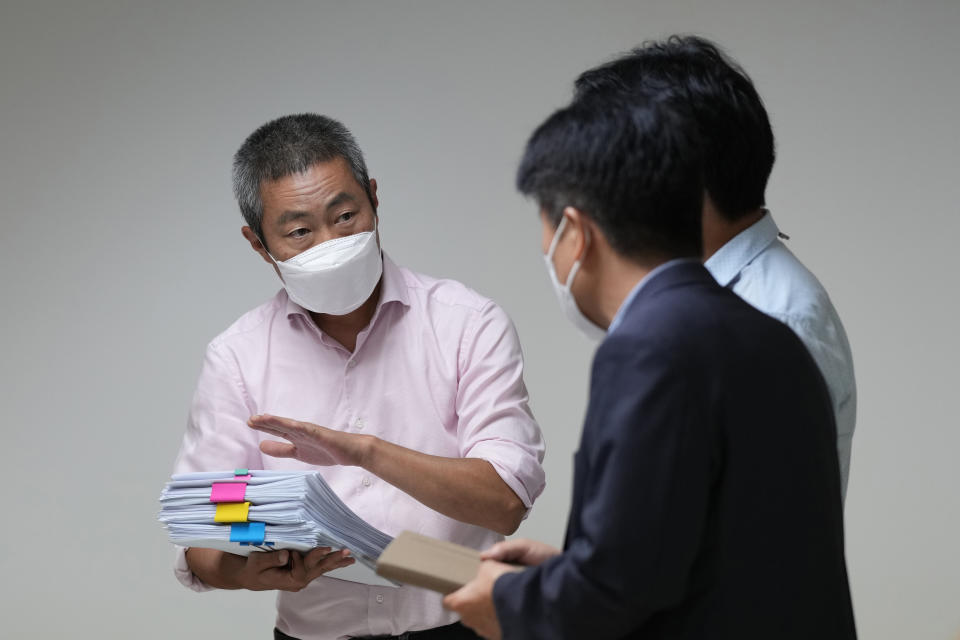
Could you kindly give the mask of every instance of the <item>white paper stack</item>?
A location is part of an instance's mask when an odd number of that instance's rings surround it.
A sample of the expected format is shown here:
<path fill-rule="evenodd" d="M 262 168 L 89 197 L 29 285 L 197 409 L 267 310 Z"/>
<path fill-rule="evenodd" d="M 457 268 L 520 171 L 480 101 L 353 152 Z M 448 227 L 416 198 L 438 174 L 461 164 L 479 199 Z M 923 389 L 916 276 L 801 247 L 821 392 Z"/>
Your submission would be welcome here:
<path fill-rule="evenodd" d="M 174 474 L 160 496 L 161 510 L 157 518 L 166 526 L 171 543 L 186 547 L 212 548 L 243 555 L 259 550 L 266 551 L 289 549 L 305 552 L 317 547 L 346 548 L 357 561 L 355 565 L 331 572 L 327 576 L 375 584 L 392 584 L 374 574 L 376 560 L 392 539 L 357 516 L 336 496 L 319 473 L 299 471 L 244 470 Z"/>

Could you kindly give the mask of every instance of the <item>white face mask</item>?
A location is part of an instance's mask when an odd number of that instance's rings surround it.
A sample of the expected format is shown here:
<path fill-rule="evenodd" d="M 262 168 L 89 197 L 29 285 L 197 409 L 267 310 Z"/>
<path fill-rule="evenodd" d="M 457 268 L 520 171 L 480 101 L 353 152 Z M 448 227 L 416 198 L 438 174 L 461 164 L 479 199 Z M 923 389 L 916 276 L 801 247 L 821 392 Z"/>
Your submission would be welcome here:
<path fill-rule="evenodd" d="M 601 341 L 606 335 L 606 331 L 587 318 L 580 309 L 571 291 L 573 281 L 581 266 L 580 260 L 575 261 L 564 285 L 559 282 L 553 262 L 553 257 L 557 246 L 567 223 L 567 219 L 565 215 L 555 233 L 547 254 L 544 258 L 554 290 L 566 317 L 571 322 L 589 339 L 595 341 Z M 589 244 L 589 235 L 586 240 Z"/>
<path fill-rule="evenodd" d="M 293 302 L 313 312 L 334 315 L 345 315 L 357 309 L 369 298 L 380 279 L 382 272 L 382 257 L 376 238 L 376 230 L 334 239 L 318 244 L 283 262 L 273 261 L 279 270 L 288 295 Z"/>

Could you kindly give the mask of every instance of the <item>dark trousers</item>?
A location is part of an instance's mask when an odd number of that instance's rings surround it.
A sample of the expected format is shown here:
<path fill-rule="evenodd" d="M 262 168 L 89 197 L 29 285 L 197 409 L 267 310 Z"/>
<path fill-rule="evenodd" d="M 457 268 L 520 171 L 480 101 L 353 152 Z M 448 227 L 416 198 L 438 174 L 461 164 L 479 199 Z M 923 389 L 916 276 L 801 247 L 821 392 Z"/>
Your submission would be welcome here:
<path fill-rule="evenodd" d="M 450 625 L 418 631 L 412 631 L 396 636 L 376 636 L 356 637 L 357 640 L 475 640 L 481 637 L 469 629 L 458 622 Z M 298 640 L 274 628 L 274 640 Z"/>

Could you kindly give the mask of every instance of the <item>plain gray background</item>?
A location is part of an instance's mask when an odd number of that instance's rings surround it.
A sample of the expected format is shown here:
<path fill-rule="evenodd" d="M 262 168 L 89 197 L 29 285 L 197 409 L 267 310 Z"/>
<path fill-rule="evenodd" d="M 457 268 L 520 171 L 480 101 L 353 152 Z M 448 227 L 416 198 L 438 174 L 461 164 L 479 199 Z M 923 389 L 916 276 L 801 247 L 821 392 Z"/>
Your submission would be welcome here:
<path fill-rule="evenodd" d="M 523 143 L 535 125 L 568 99 L 574 75 L 645 39 L 690 31 L 717 39 L 747 68 L 769 108 L 780 152 L 767 199 L 792 248 L 826 285 L 847 327 L 857 365 L 859 412 L 846 510 L 848 563 L 859 631 L 862 638 L 948 638 L 960 631 L 958 428 L 956 419 L 958 290 L 952 260 L 958 234 L 958 114 L 960 110 L 960 2 L 938 2 L 705 2 L 560 3 L 413 2 L 409 3 L 31 2 L 0 4 L 0 175 L 3 352 L 0 362 L 3 394 L 2 567 L 0 634 L 4 637 L 268 638 L 274 595 L 231 592 L 193 594 L 172 577 L 170 549 L 155 518 L 156 498 L 172 466 L 206 342 L 279 288 L 276 276 L 244 243 L 229 183 L 230 156 L 253 128 L 278 115 L 312 109 L 341 119 L 355 132 L 378 181 L 383 245 L 399 263 L 432 275 L 457 278 L 498 301 L 518 325 L 527 360 L 526 380 L 548 441 L 548 487 L 520 533 L 559 544 L 567 513 L 573 452 L 585 404 L 591 347 L 563 320 L 544 271 L 534 206 L 514 193 L 511 180 Z"/>

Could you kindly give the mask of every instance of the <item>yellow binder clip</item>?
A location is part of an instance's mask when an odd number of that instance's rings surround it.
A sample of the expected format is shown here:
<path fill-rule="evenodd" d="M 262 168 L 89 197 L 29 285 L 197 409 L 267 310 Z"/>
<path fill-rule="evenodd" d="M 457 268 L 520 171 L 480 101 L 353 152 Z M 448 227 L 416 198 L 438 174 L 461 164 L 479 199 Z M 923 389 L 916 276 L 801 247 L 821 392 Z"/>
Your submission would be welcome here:
<path fill-rule="evenodd" d="M 243 502 L 241 503 L 221 503 L 217 504 L 214 521 L 220 523 L 230 523 L 247 522 L 249 512 L 250 502 Z"/>

